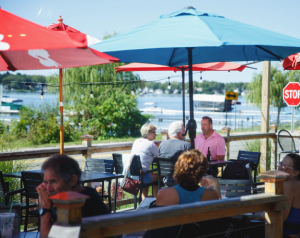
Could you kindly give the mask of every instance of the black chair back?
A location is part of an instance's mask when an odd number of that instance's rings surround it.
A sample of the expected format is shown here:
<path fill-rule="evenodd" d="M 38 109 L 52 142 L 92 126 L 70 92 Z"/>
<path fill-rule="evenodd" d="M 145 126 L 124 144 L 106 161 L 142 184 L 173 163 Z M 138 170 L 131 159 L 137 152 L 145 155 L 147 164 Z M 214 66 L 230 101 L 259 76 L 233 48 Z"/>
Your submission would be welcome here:
<path fill-rule="evenodd" d="M 251 161 L 252 167 L 251 169 L 254 171 L 254 182 L 256 182 L 257 171 L 260 160 L 261 153 L 259 152 L 241 151 L 240 149 L 237 160 Z"/>
<path fill-rule="evenodd" d="M 176 157 L 167 158 L 165 157 L 158 157 L 156 158 L 157 162 L 158 176 L 160 178 L 161 176 L 164 177 L 169 176 L 173 176 L 174 170 L 174 166 L 177 161 L 178 158 Z M 161 189 L 161 183 L 160 179 L 158 181 L 158 189 Z"/>
<path fill-rule="evenodd" d="M 5 198 L 5 192 L 6 194 L 9 190 L 9 186 L 8 182 L 4 182 L 2 171 L 0 171 L 0 198 L 6 199 Z M 6 201 L 5 202 L 6 204 Z"/>
<path fill-rule="evenodd" d="M 123 172 L 122 154 L 114 153 L 112 155 L 114 163 L 114 170 L 116 174 L 122 174 Z"/>
<path fill-rule="evenodd" d="M 85 167 L 84 171 L 91 171 L 104 173 L 108 173 L 112 174 L 113 172 L 114 166 L 114 162 L 113 160 L 99 159 L 95 159 L 89 158 L 86 160 Z"/>
<path fill-rule="evenodd" d="M 24 186 L 25 193 L 26 199 L 26 212 L 24 229 L 27 233 L 28 223 L 28 218 L 31 217 L 38 217 L 38 230 L 40 230 L 40 222 L 38 209 L 33 210 L 29 211 L 29 199 L 38 199 L 39 197 L 38 193 L 35 188 L 43 182 L 44 173 L 39 172 L 35 172 L 23 171 L 22 174 L 22 178 Z"/>
<path fill-rule="evenodd" d="M 25 195 L 27 199 L 28 198 L 38 199 L 38 194 L 35 188 L 43 182 L 43 173 L 23 171 L 22 173 L 22 177 L 25 191 Z"/>
<path fill-rule="evenodd" d="M 130 168 L 130 175 L 136 176 L 140 176 L 141 175 L 140 170 L 141 172 L 142 168 L 140 157 L 139 155 L 134 155 Z"/>
<path fill-rule="evenodd" d="M 123 165 L 122 156 L 123 156 L 122 154 L 114 153 L 112 155 L 114 163 L 114 172 L 117 174 L 123 174 L 123 168 L 124 170 Z M 136 210 L 137 206 L 137 196 L 134 196 L 134 207 Z M 117 197 L 116 199 L 116 195 L 118 194 L 114 193 L 114 201 L 116 201 Z M 116 203 L 114 203 L 114 212 L 116 212 Z M 115 191 L 117 191 L 117 185 L 116 183 Z"/>
<path fill-rule="evenodd" d="M 251 183 L 249 179 L 246 180 L 242 179 L 234 179 L 236 180 L 230 179 L 219 179 L 221 192 L 226 190 L 226 197 L 236 197 L 246 195 L 250 195 L 252 190 Z"/>

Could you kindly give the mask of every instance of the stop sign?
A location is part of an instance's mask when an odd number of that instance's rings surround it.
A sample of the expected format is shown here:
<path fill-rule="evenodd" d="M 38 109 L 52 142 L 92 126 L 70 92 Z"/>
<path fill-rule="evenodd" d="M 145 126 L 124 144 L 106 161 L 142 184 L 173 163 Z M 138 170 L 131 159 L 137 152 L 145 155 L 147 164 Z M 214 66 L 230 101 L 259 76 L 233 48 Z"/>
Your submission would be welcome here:
<path fill-rule="evenodd" d="M 299 83 L 293 82 L 290 83 L 289 82 L 283 90 L 283 98 L 286 103 L 290 106 L 298 106 L 300 103 L 300 87 Z"/>

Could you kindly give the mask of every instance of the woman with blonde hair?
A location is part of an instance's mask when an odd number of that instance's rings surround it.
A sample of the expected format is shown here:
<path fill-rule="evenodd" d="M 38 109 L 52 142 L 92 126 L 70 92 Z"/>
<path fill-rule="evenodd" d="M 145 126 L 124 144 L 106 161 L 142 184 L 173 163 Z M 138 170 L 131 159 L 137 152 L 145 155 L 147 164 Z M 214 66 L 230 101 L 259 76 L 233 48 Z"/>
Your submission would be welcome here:
<path fill-rule="evenodd" d="M 173 187 L 161 189 L 158 193 L 156 201 L 156 206 L 164 206 L 197 202 L 210 200 L 219 199 L 219 193 L 214 189 L 210 188 L 200 187 L 199 184 L 203 177 L 207 172 L 208 162 L 205 156 L 198 150 L 184 151 L 179 157 L 174 167 L 174 173 L 173 177 L 178 184 Z"/>
<path fill-rule="evenodd" d="M 156 126 L 153 125 L 149 123 L 147 123 L 142 126 L 141 131 L 142 138 L 140 138 L 134 141 L 134 143 L 132 147 L 131 154 L 135 154 L 140 156 L 142 166 L 142 170 L 145 172 L 148 171 L 154 159 L 154 157 L 158 156 L 158 148 L 156 144 L 152 141 L 156 138 Z M 146 184 L 159 181 L 158 180 L 158 174 L 148 173 L 143 176 L 143 180 L 145 184 Z M 143 189 L 142 193 L 142 197 L 143 199 L 148 196 L 148 187 L 147 187 Z M 158 185 L 154 185 L 153 188 L 154 197 L 156 197 L 158 189 Z"/>

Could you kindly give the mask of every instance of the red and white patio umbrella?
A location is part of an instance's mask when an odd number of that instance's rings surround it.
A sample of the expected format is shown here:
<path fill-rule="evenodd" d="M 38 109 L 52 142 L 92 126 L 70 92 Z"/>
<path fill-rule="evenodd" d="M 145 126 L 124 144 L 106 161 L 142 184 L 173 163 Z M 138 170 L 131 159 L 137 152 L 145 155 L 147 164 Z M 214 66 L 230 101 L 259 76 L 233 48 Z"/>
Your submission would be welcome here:
<path fill-rule="evenodd" d="M 104 64 L 117 62 L 120 61 L 116 58 L 88 47 L 87 40 L 81 40 L 84 38 L 82 33 L 70 34 L 66 31 L 55 31 L 34 23 L 10 13 L 4 10 L 0 9 L 0 20 L 1 24 L 0 31 L 0 71 L 4 71 L 48 69 L 59 68 L 60 99 L 61 131 L 60 142 L 61 140 L 60 152 L 63 153 L 63 107 L 62 90 L 63 86 L 62 73 L 63 68 L 77 67 L 91 65 Z M 81 37 L 75 37 L 75 35 L 79 36 Z"/>
<path fill-rule="evenodd" d="M 282 65 L 285 71 L 286 70 L 300 70 L 300 53 L 296 53 L 296 54 L 291 55 L 284 59 L 284 60 L 282 64 Z"/>

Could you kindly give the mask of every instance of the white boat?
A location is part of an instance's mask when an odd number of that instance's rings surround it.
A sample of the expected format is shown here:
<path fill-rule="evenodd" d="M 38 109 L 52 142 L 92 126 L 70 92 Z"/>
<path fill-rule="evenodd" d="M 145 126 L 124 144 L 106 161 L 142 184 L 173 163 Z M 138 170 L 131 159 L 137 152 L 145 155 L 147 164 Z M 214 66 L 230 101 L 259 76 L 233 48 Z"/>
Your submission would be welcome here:
<path fill-rule="evenodd" d="M 144 105 L 151 106 L 156 108 L 157 107 L 157 103 L 153 102 L 145 102 Z"/>
<path fill-rule="evenodd" d="M 0 113 L 17 114 L 19 113 L 22 108 L 22 106 L 20 103 L 24 102 L 23 101 L 22 99 L 10 98 L 7 96 L 2 96 L 3 94 L 3 88 L 1 83 L 0 86 L 0 100 L 1 98 L 0 105 Z"/>
<path fill-rule="evenodd" d="M 2 100 L 0 101 L 7 103 L 19 103 L 24 102 L 22 101 L 24 100 L 15 98 L 11 98 L 8 96 L 2 96 Z"/>

